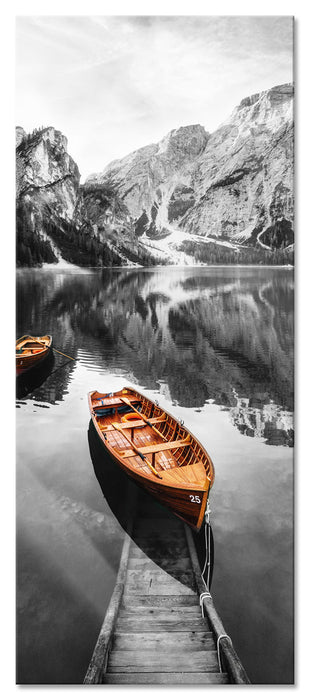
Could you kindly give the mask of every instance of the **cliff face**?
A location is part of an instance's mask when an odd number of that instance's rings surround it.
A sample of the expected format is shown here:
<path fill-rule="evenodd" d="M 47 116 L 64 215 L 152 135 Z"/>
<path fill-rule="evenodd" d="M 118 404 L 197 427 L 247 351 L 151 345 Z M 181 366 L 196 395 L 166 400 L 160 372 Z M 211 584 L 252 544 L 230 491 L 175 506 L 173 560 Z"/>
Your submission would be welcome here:
<path fill-rule="evenodd" d="M 42 196 L 52 188 L 52 193 L 59 184 L 62 188 L 66 183 L 67 190 L 63 208 L 63 218 L 72 218 L 80 177 L 77 166 L 67 151 L 67 139 L 62 133 L 51 127 L 35 132 L 31 135 L 27 136 L 19 126 L 17 132 L 17 195 L 24 195 L 39 190 Z"/>
<path fill-rule="evenodd" d="M 67 152 L 67 139 L 58 131 L 51 127 L 33 132 L 27 136 L 22 128 L 18 126 L 17 133 L 16 166 L 17 226 L 17 260 L 25 264 L 56 261 L 55 247 L 50 236 L 50 229 L 54 227 L 65 235 L 72 222 L 77 201 L 80 176 L 77 166 Z"/>
<path fill-rule="evenodd" d="M 74 216 L 74 220 L 77 232 L 77 244 L 80 255 L 74 260 L 80 264 L 87 264 L 107 266 L 116 265 L 125 266 L 129 264 L 147 265 L 154 264 L 155 260 L 140 242 L 136 235 L 132 218 L 124 201 L 115 191 L 113 187 L 98 184 L 94 181 L 80 187 L 78 200 Z"/>
<path fill-rule="evenodd" d="M 135 220 L 138 234 L 147 229 L 149 233 L 162 232 L 169 223 L 168 214 L 168 207 L 176 209 L 179 200 L 184 213 L 191 202 L 191 190 L 188 186 L 191 178 L 191 170 L 197 159 L 205 149 L 209 136 L 201 125 L 195 125 L 180 128 L 169 133 L 159 144 L 147 146 L 133 153 L 121 160 L 112 162 L 102 174 L 92 175 L 86 180 L 87 185 L 94 183 L 112 187 L 121 197 Z"/>
<path fill-rule="evenodd" d="M 143 234 L 143 243 L 148 246 L 148 239 L 167 236 L 164 247 L 157 242 L 158 247 L 167 248 L 169 235 L 174 248 L 183 240 L 182 232 L 195 235 L 190 238 L 197 243 L 196 235 L 202 241 L 226 242 L 235 248 L 242 244 L 257 244 L 265 248 L 285 247 L 293 242 L 293 89 L 291 85 L 282 85 L 244 99 L 234 111 L 229 119 L 210 135 L 199 125 L 186 127 L 173 131 L 158 144 L 141 149 L 123 159 L 113 162 L 100 174 L 90 176 L 86 182 L 113 187 L 124 202 L 134 220 L 137 235 Z"/>
<path fill-rule="evenodd" d="M 242 242 L 280 221 L 285 221 L 292 225 L 293 217 L 293 90 L 291 85 L 284 85 L 243 100 L 233 113 L 230 119 L 210 137 L 207 148 L 194 169 L 192 176 L 192 185 L 195 191 L 195 204 L 181 222 L 181 226 L 192 232 L 218 237 L 223 236 Z"/>

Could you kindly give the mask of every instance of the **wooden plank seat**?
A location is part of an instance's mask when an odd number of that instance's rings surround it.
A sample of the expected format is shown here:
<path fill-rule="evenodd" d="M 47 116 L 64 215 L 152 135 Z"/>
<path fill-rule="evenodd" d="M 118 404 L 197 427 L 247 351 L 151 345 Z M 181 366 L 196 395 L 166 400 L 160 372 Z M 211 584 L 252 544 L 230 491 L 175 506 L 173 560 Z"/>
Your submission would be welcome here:
<path fill-rule="evenodd" d="M 114 408 L 120 406 L 124 406 L 124 403 L 122 399 L 118 397 L 112 397 L 100 396 L 95 399 L 93 406 L 94 410 L 102 408 Z M 132 395 L 127 398 L 133 403 L 142 403 L 136 396 Z"/>
<path fill-rule="evenodd" d="M 162 423 L 166 421 L 166 417 L 162 418 L 153 418 L 147 419 L 148 423 L 144 420 L 131 421 L 118 423 L 113 423 L 113 425 L 100 426 L 101 431 L 111 431 L 117 429 L 130 429 L 134 428 L 147 427 L 150 422 L 153 426 L 158 423 Z"/>
<path fill-rule="evenodd" d="M 164 442 L 137 448 L 142 455 L 152 454 L 166 450 L 171 450 L 176 449 L 182 447 L 189 446 L 191 440 L 187 438 L 183 440 L 178 440 L 170 442 Z M 137 455 L 137 453 L 133 450 L 127 450 L 119 452 L 122 458 L 129 458 Z"/>
<path fill-rule="evenodd" d="M 163 482 L 167 484 L 171 484 L 175 485 L 179 482 L 181 486 L 186 481 L 188 487 L 192 486 L 194 488 L 200 487 L 204 480 L 206 481 L 211 479 L 207 476 L 205 468 L 202 462 L 199 461 L 190 465 L 185 465 L 180 467 L 176 467 L 170 470 L 165 471 L 162 475 Z"/>
<path fill-rule="evenodd" d="M 39 343 L 31 345 L 26 344 L 21 347 L 25 350 L 40 349 L 47 347 L 46 346 L 46 344 L 44 343 Z"/>

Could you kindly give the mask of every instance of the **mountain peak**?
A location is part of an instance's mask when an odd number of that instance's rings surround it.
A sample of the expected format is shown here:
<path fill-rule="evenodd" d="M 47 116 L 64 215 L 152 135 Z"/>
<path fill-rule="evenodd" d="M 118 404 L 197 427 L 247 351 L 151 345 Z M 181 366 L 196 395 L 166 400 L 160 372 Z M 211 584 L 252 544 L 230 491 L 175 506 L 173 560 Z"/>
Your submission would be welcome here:
<path fill-rule="evenodd" d="M 291 101 L 294 95 L 294 87 L 292 83 L 286 83 L 284 84 L 278 85 L 271 88 L 258 93 L 253 94 L 242 99 L 238 106 L 236 107 L 235 112 L 240 112 L 240 111 L 251 107 L 257 103 L 264 102 L 262 101 L 268 102 L 274 107 Z"/>
<path fill-rule="evenodd" d="M 169 132 L 158 144 L 157 156 L 164 153 L 171 154 L 179 151 L 182 152 L 183 156 L 192 157 L 198 156 L 204 149 L 210 136 L 200 124 L 182 126 Z"/>

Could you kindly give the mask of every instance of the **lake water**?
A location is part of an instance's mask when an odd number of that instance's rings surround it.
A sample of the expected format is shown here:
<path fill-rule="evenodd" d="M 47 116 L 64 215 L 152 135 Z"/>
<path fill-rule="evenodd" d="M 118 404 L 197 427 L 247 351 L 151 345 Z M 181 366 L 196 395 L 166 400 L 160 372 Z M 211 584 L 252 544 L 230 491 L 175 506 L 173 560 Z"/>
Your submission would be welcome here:
<path fill-rule="evenodd" d="M 218 611 L 252 683 L 263 684 L 293 683 L 293 304 L 294 280 L 292 270 L 271 268 L 177 268 L 93 270 L 56 269 L 17 272 L 17 335 L 52 333 L 55 348 L 76 359 L 72 361 L 56 353 L 35 378 L 23 378 L 17 385 L 17 495 L 18 683 L 82 683 L 115 582 L 124 531 L 110 498 L 103 492 L 96 477 L 96 441 L 89 427 L 88 390 L 113 391 L 131 383 L 183 421 L 206 447 L 214 462 L 216 477 L 210 500 L 215 553 L 212 593 Z"/>

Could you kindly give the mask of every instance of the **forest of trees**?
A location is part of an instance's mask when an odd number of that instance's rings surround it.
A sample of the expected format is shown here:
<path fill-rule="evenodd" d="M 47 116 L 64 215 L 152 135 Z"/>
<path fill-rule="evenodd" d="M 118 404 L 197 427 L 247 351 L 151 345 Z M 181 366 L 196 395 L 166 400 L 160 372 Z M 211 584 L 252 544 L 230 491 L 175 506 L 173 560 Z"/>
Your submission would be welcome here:
<path fill-rule="evenodd" d="M 82 266 L 99 266 L 108 267 L 121 264 L 121 257 L 113 250 L 100 240 L 99 236 L 92 236 L 86 227 L 78 230 L 74 224 L 62 221 L 62 230 L 52 222 L 46 225 L 47 232 L 55 242 L 60 249 L 64 258 L 71 263 Z"/>
<path fill-rule="evenodd" d="M 137 241 L 130 246 L 126 241 L 122 244 L 116 231 L 107 234 L 107 239 L 102 241 L 99 236 L 90 233 L 89 228 L 85 227 L 78 230 L 74 224 L 62 221 L 62 228 L 51 222 L 45 222 L 44 227 L 47 233 L 59 248 L 64 259 L 71 263 L 84 267 L 104 267 L 121 266 L 124 262 L 124 257 L 143 266 L 153 266 L 159 264 L 165 264 L 165 260 L 156 259 Z M 32 230 L 27 221 L 27 213 L 21 205 L 17 207 L 16 224 L 16 267 L 27 267 L 40 266 L 43 262 L 56 263 L 57 259 L 52 249 L 50 242 Z M 118 249 L 119 253 L 113 247 Z"/>
<path fill-rule="evenodd" d="M 282 249 L 294 243 L 294 231 L 293 233 L 291 222 L 284 219 L 280 220 L 282 221 L 277 221 L 271 226 L 266 229 L 261 237 L 261 242 L 266 245 L 274 249 L 277 248 L 281 248 Z"/>
<path fill-rule="evenodd" d="M 41 265 L 44 262 L 53 263 L 57 261 L 49 241 L 45 240 L 37 234 L 32 231 L 27 221 L 27 216 L 23 206 L 19 205 L 16 212 L 16 263 L 17 267 L 29 267 Z"/>
<path fill-rule="evenodd" d="M 77 230 L 74 224 L 68 224 L 63 221 L 63 226 L 65 233 L 51 223 L 47 227 L 48 233 L 59 247 L 65 259 L 74 264 L 82 266 L 98 267 L 109 267 L 123 265 L 123 256 L 131 261 L 144 266 L 153 266 L 157 264 L 165 264 L 165 260 L 157 260 L 138 243 L 132 246 L 121 243 L 117 231 L 113 231 L 107 234 L 106 240 L 100 239 L 99 235 L 90 234 L 88 226 Z M 113 249 L 115 245 L 118 249 L 119 253 Z"/>
<path fill-rule="evenodd" d="M 80 266 L 99 267 L 107 267 L 120 266 L 124 263 L 124 258 L 144 266 L 166 265 L 168 261 L 153 256 L 140 242 L 138 236 L 131 239 L 130 235 L 122 235 L 111 227 L 107 228 L 104 235 L 94 235 L 92 229 L 86 224 L 78 229 L 75 223 L 62 220 L 60 226 L 46 216 L 44 223 L 44 229 L 60 250 L 62 255 L 67 261 Z M 283 249 L 283 240 L 281 247 L 270 251 L 258 244 L 252 247 L 246 246 L 235 249 L 208 242 L 197 243 L 193 241 L 187 240 L 178 249 L 193 257 L 197 264 L 202 263 L 224 265 L 247 264 L 280 265 L 294 264 L 294 255 L 293 251 Z M 50 263 L 58 262 L 50 242 L 32 230 L 27 209 L 23 203 L 19 203 L 16 214 L 17 244 L 16 261 L 17 267 L 27 267 L 38 266 L 45 262 Z M 273 237 L 277 236 L 278 232 L 274 230 Z"/>
<path fill-rule="evenodd" d="M 185 241 L 178 249 L 193 257 L 197 263 L 203 263 L 223 265 L 248 264 L 277 265 L 281 265 L 294 264 L 294 252 L 288 251 L 281 249 L 276 249 L 272 251 L 265 249 L 258 245 L 254 247 L 247 247 L 236 249 L 225 247 L 211 242 L 198 244 L 191 241 Z"/>

